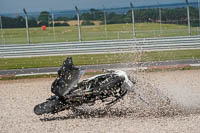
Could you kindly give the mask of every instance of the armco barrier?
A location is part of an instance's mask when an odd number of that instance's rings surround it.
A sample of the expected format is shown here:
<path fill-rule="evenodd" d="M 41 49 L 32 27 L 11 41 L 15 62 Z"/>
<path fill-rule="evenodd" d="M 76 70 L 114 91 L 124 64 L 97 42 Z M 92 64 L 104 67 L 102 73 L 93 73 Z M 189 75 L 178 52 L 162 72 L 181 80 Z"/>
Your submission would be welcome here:
<path fill-rule="evenodd" d="M 40 56 L 57 55 L 64 55 L 85 54 L 91 54 L 106 53 L 110 53 L 129 52 L 138 50 L 149 51 L 164 50 L 185 49 L 195 49 L 200 48 L 200 37 L 199 35 L 197 36 L 188 36 L 174 37 L 152 38 L 136 39 L 138 38 L 127 40 L 117 40 L 97 41 L 77 42 L 73 42 L 67 43 L 69 42 L 61 43 L 55 43 L 33 44 L 18 44 L 0 45 L 0 58 L 24 57 Z"/>

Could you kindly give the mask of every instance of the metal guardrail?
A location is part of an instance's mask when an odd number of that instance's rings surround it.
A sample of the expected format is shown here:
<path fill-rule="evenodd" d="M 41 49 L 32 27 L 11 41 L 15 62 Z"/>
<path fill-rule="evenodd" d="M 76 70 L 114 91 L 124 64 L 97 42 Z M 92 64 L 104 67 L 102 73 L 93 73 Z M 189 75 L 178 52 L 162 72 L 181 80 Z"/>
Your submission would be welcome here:
<path fill-rule="evenodd" d="M 136 39 L 138 38 L 127 40 L 117 40 L 95 41 L 81 42 L 59 43 L 55 43 L 33 44 L 11 44 L 3 46 L 1 44 L 0 49 L 0 58 L 22 57 L 42 56 L 55 55 L 64 55 L 85 54 L 89 54 L 108 53 L 112 53 L 129 52 L 138 50 L 149 51 L 163 50 L 184 49 L 193 49 L 200 48 L 200 37 L 199 35 L 197 36 L 190 36 L 172 37 L 152 38 Z"/>

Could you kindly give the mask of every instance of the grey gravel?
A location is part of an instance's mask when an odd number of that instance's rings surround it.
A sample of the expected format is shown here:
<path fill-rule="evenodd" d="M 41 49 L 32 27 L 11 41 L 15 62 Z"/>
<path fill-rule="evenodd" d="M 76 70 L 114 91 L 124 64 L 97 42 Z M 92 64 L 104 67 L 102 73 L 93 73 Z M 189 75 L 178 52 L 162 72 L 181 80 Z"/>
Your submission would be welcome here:
<path fill-rule="evenodd" d="M 12 80 L 6 81 L 0 81 L 0 133 L 20 133 L 25 132 L 29 133 L 34 132 L 54 132 L 58 133 L 59 132 L 63 133 L 70 132 L 74 133 L 83 132 L 96 133 L 94 132 L 102 133 L 106 132 L 110 133 L 114 132 L 121 133 L 157 133 L 155 132 L 164 133 L 170 132 L 192 133 L 196 133 L 200 132 L 200 86 L 200 70 L 190 70 L 188 71 L 155 72 L 147 73 L 139 73 L 131 72 L 130 75 L 134 76 L 137 83 L 135 89 L 136 93 L 132 92 L 125 96 L 124 99 L 119 102 L 108 110 L 105 110 L 101 108 L 94 110 L 90 110 L 85 114 L 76 114 L 71 111 L 65 111 L 58 114 L 38 117 L 33 112 L 33 107 L 37 104 L 42 102 L 51 95 L 50 90 L 51 83 L 53 82 L 54 78 L 39 79 Z M 139 98 L 140 96 L 144 101 Z"/>

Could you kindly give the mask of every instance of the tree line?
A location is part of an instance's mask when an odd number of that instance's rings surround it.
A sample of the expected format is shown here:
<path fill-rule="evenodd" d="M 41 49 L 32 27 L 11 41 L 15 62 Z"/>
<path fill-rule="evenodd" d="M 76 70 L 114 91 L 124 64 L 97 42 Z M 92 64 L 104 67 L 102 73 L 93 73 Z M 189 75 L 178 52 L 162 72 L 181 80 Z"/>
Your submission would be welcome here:
<path fill-rule="evenodd" d="M 185 8 L 163 8 L 165 9 L 161 9 L 161 19 L 162 23 L 182 24 L 187 24 L 187 9 Z M 155 9 L 139 9 L 134 11 L 135 21 L 136 23 L 145 22 L 160 22 L 159 11 L 159 9 Z M 108 13 L 106 13 L 107 23 L 108 24 L 113 24 L 128 23 L 132 23 L 132 12 L 130 9 L 127 13 L 123 14 L 118 14 L 114 12 Z M 104 20 L 104 12 L 99 10 L 91 9 L 90 12 L 86 13 L 83 13 L 81 17 L 84 20 L 98 20 L 103 22 Z M 198 18 L 199 18 L 198 13 L 198 8 L 190 7 L 190 17 L 192 25 L 193 26 L 198 26 L 199 21 Z"/>
<path fill-rule="evenodd" d="M 163 8 L 165 9 L 161 9 L 162 21 L 162 23 L 181 24 L 187 24 L 187 9 L 185 8 Z M 145 22 L 160 22 L 159 11 L 159 9 L 137 9 L 133 12 L 135 12 L 135 21 L 136 23 Z M 104 19 L 105 15 L 103 11 L 92 8 L 89 12 L 85 13 L 82 13 L 80 17 L 83 21 L 82 25 L 93 25 L 95 24 L 91 22 L 94 21 L 101 21 L 101 24 L 104 24 Z M 130 9 L 129 11 L 124 14 L 120 13 L 112 12 L 107 12 L 106 15 L 107 24 L 115 24 L 128 23 L 132 23 L 132 14 Z M 51 14 L 47 11 L 42 11 L 37 19 L 33 17 L 29 17 L 28 19 L 29 27 L 37 27 L 42 25 L 51 26 L 52 26 L 52 18 Z M 3 28 L 24 28 L 25 26 L 25 19 L 23 16 L 19 16 L 15 18 L 10 17 L 2 16 L 2 22 Z M 69 26 L 68 22 L 66 21 L 72 20 L 76 20 L 76 14 L 75 16 L 71 18 L 64 16 L 55 18 L 55 26 Z M 198 26 L 199 23 L 198 18 L 198 8 L 190 7 L 190 11 L 191 25 L 194 26 Z M 65 21 L 65 23 L 61 23 L 58 21 Z"/>

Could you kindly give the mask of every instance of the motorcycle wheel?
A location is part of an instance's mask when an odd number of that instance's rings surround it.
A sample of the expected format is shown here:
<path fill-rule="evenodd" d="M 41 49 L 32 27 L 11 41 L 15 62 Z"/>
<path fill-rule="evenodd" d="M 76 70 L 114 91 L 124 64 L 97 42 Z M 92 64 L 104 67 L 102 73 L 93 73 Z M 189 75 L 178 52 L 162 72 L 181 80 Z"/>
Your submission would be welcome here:
<path fill-rule="evenodd" d="M 66 105 L 61 102 L 56 96 L 55 98 L 47 100 L 47 101 L 37 105 L 34 107 L 34 113 L 37 115 L 49 114 L 49 113 L 53 114 L 64 110 L 66 107 L 65 107 Z"/>

